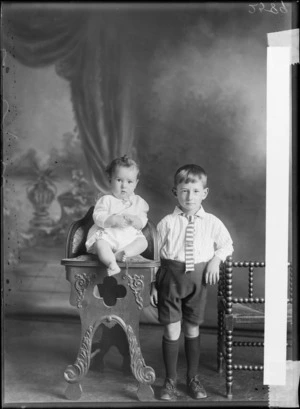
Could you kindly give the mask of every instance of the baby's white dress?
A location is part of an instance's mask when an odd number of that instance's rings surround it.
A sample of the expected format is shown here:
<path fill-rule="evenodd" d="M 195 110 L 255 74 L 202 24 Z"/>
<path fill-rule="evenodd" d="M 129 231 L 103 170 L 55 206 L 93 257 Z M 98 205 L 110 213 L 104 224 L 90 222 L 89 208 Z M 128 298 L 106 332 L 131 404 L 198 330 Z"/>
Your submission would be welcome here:
<path fill-rule="evenodd" d="M 104 195 L 96 203 L 93 214 L 94 225 L 90 229 L 88 233 L 86 243 L 85 243 L 87 252 L 94 254 L 96 254 L 94 243 L 99 239 L 102 239 L 108 242 L 111 246 L 114 252 L 122 250 L 126 246 L 134 241 L 138 237 L 144 237 L 142 231 L 130 226 L 122 228 L 104 227 L 105 220 L 112 215 L 128 214 L 138 216 L 141 220 L 144 228 L 148 222 L 147 215 L 149 208 L 147 202 L 138 195 L 133 194 L 127 199 L 119 199 L 112 195 Z"/>

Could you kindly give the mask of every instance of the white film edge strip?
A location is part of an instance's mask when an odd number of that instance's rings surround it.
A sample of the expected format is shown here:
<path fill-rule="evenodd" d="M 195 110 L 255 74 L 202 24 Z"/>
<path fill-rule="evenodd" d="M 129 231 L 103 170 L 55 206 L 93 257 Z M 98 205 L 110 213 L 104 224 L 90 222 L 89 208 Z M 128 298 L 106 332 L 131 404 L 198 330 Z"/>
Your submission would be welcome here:
<path fill-rule="evenodd" d="M 289 205 L 289 165 L 291 113 L 291 81 L 290 77 L 291 65 L 291 47 L 268 47 L 267 52 L 267 167 L 266 194 L 266 258 L 265 281 L 265 324 L 264 347 L 264 385 L 284 385 L 286 380 L 287 306 L 288 264 L 288 227 Z"/>

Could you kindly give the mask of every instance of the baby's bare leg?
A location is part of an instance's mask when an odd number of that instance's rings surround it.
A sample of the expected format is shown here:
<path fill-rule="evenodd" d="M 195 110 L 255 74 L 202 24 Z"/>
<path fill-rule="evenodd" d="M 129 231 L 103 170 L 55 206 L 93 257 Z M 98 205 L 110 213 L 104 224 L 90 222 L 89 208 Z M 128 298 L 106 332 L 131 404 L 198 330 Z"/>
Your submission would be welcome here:
<path fill-rule="evenodd" d="M 99 239 L 95 244 L 95 246 L 99 260 L 103 263 L 108 267 L 107 271 L 109 276 L 119 273 L 121 270 L 116 261 L 116 258 L 109 243 L 102 239 Z"/>
<path fill-rule="evenodd" d="M 125 261 L 126 256 L 127 257 L 133 257 L 138 255 L 142 253 L 147 249 L 148 245 L 147 239 L 144 237 L 138 237 L 131 243 L 115 254 L 116 259 L 119 261 Z"/>

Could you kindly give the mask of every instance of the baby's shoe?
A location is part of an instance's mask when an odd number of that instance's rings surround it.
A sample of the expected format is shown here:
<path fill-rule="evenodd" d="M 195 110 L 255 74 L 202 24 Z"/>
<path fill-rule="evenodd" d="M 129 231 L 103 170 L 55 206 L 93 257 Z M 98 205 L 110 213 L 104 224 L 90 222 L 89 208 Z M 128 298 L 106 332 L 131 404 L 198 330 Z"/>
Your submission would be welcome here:
<path fill-rule="evenodd" d="M 207 394 L 204 388 L 200 382 L 197 375 L 194 377 L 190 379 L 187 379 L 187 386 L 188 392 L 192 398 L 196 399 L 200 399 L 208 397 L 207 396 Z"/>
<path fill-rule="evenodd" d="M 177 400 L 177 398 L 179 395 L 178 391 L 176 387 L 176 381 L 170 378 L 166 378 L 162 389 L 160 395 L 160 399 L 164 400 L 171 401 Z"/>

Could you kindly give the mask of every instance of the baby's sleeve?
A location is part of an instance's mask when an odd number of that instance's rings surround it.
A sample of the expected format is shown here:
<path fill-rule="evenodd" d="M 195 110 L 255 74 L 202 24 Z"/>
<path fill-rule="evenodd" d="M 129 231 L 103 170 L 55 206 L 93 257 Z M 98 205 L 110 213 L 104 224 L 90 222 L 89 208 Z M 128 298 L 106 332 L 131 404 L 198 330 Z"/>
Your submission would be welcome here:
<path fill-rule="evenodd" d="M 141 219 L 142 223 L 142 227 L 143 229 L 146 225 L 148 221 L 148 217 L 147 215 L 149 210 L 149 206 L 147 202 L 144 199 L 140 198 L 139 197 L 138 206 L 138 217 Z"/>
<path fill-rule="evenodd" d="M 93 216 L 94 223 L 100 228 L 104 228 L 104 224 L 106 220 L 110 215 L 110 207 L 109 197 L 106 195 L 100 198 L 97 202 L 94 209 Z"/>

